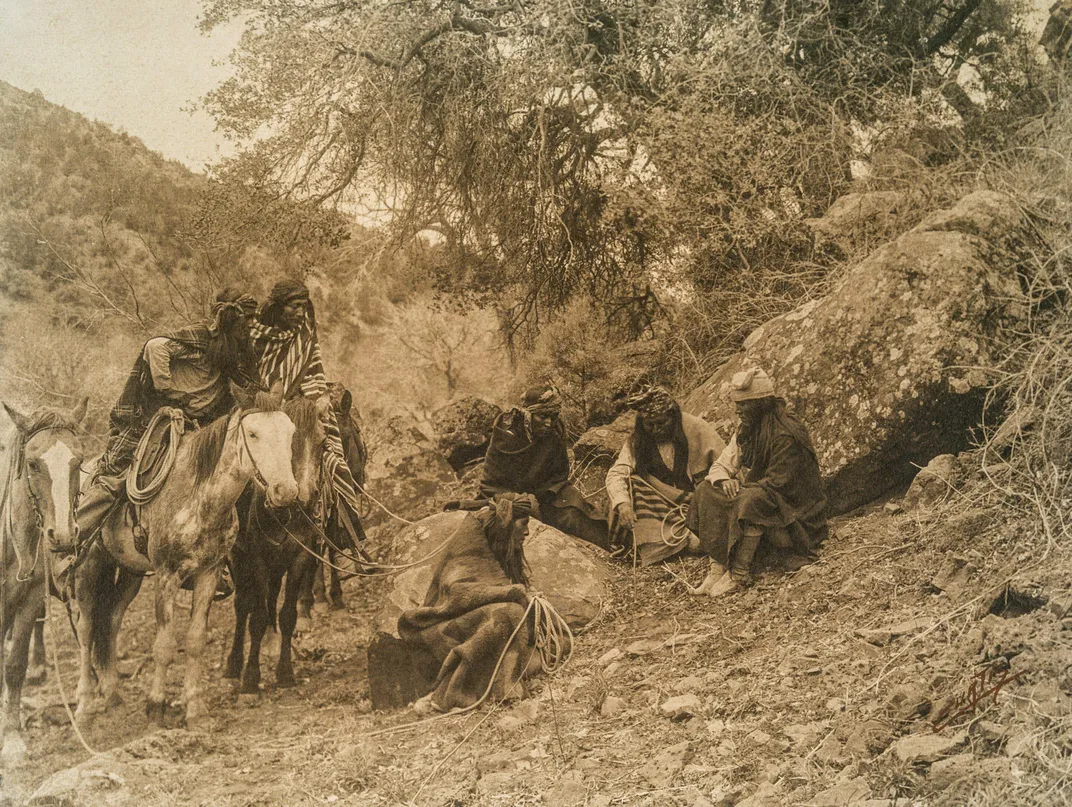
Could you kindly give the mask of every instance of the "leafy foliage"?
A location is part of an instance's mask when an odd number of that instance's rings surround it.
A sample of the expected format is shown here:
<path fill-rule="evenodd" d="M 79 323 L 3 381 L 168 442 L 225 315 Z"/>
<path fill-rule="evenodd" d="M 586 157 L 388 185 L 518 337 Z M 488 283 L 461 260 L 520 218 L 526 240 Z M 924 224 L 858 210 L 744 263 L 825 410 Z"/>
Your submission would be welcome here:
<path fill-rule="evenodd" d="M 256 187 L 263 183 L 309 203 L 384 208 L 399 244 L 424 229 L 438 232 L 445 244 L 437 278 L 440 288 L 501 308 L 507 336 L 528 336 L 579 295 L 597 302 L 608 324 L 644 334 L 665 313 L 659 279 L 671 270 L 701 290 L 724 289 L 772 266 L 785 282 L 773 284 L 791 298 L 818 272 L 801 219 L 819 212 L 847 187 L 856 147 L 853 128 L 887 120 L 903 98 L 923 99 L 954 85 L 958 69 L 971 64 L 993 108 L 1011 104 L 1030 71 L 1011 4 L 1002 0 L 669 0 L 657 3 L 634 0 L 543 0 L 480 4 L 464 1 L 207 0 L 204 28 L 241 18 L 246 29 L 234 59 L 236 74 L 207 98 L 207 108 L 246 149 L 222 171 Z M 769 286 L 747 278 L 742 290 Z"/>

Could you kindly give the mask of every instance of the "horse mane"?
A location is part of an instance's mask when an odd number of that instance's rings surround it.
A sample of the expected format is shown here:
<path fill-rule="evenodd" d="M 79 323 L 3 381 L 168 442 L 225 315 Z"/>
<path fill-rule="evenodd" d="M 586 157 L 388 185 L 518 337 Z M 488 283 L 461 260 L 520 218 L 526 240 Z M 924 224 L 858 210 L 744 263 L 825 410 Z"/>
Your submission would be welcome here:
<path fill-rule="evenodd" d="M 294 424 L 296 433 L 303 433 L 315 429 L 319 419 L 319 415 L 316 404 L 313 400 L 300 396 L 287 401 L 282 408 Z"/>
<path fill-rule="evenodd" d="M 195 484 L 199 485 L 203 483 L 212 475 L 220 460 L 226 440 L 230 418 L 229 414 L 220 417 L 208 425 L 194 432 L 189 438 L 193 458 L 195 477 Z"/>
<path fill-rule="evenodd" d="M 196 484 L 200 485 L 210 477 L 219 463 L 226 440 L 231 415 L 227 414 L 218 418 L 208 425 L 196 431 L 189 437 L 193 458 Z M 240 406 L 237 411 L 240 416 L 256 412 L 283 411 L 281 396 L 259 390 L 254 397 L 252 406 L 244 408 Z"/>

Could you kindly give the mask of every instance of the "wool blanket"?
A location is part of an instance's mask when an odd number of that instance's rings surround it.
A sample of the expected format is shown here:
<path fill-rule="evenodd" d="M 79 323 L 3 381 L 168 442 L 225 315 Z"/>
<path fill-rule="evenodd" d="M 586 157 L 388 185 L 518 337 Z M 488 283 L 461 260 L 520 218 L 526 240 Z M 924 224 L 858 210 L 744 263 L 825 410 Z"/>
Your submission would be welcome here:
<path fill-rule="evenodd" d="M 399 635 L 417 654 L 428 653 L 441 665 L 432 690 L 432 704 L 441 711 L 470 706 L 478 701 L 491 686 L 489 697 L 502 700 L 523 676 L 535 655 L 531 618 L 525 617 L 529 599 L 526 584 L 509 576 L 492 546 L 506 539 L 510 529 L 528 530 L 525 522 L 516 522 L 507 526 L 497 522 L 500 517 L 492 507 L 468 515 L 448 545 L 431 582 L 423 605 L 402 614 L 398 623 Z"/>

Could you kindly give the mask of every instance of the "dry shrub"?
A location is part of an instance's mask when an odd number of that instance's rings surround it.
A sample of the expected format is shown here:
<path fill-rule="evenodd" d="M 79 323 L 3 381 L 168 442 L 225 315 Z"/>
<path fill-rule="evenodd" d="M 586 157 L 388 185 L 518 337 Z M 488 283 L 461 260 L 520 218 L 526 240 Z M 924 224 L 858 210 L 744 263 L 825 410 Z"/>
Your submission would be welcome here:
<path fill-rule="evenodd" d="M 1072 520 L 1072 309 L 1069 305 L 1072 288 L 1072 234 L 1068 227 L 1072 214 L 1072 104 L 1067 96 L 1047 117 L 1037 122 L 1023 145 L 995 157 L 982 176 L 989 186 L 1010 194 L 1021 203 L 1031 219 L 1038 242 L 1022 280 L 1031 307 L 1027 332 L 1014 335 L 1015 341 L 994 385 L 992 396 L 1005 402 L 1005 420 L 986 429 L 986 449 L 982 454 L 986 473 L 1005 494 L 1030 505 L 1037 516 L 1039 529 L 1047 543 L 1047 556 L 1057 540 L 1069 538 Z"/>

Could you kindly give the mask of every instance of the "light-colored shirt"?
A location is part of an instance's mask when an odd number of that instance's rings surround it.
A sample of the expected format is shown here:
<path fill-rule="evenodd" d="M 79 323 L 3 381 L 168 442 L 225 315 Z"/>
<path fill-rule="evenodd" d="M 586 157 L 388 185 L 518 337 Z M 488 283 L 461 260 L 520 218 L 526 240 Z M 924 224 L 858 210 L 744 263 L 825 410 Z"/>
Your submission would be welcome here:
<path fill-rule="evenodd" d="M 683 412 L 682 423 L 689 449 L 688 464 L 689 477 L 695 479 L 699 474 L 707 473 L 715 456 L 724 451 L 726 445 L 713 426 L 698 418 Z M 631 502 L 629 478 L 636 472 L 636 458 L 633 451 L 632 438 L 626 438 L 617 460 L 606 475 L 606 490 L 612 509 L 625 502 Z M 658 443 L 661 458 L 668 468 L 674 468 L 675 452 L 673 442 Z M 672 489 L 653 477 L 646 477 L 645 481 L 665 493 L 672 493 Z"/>
<path fill-rule="evenodd" d="M 168 397 L 177 401 L 190 399 L 182 407 L 191 414 L 195 415 L 211 406 L 220 394 L 224 382 L 218 371 L 207 363 L 203 353 L 181 342 L 162 337 L 154 337 L 145 344 L 143 355 L 149 367 L 154 387 Z"/>
<path fill-rule="evenodd" d="M 706 477 L 706 481 L 716 484 L 726 480 L 736 478 L 741 469 L 741 453 L 737 443 L 737 437 L 735 433 L 726 447 L 712 465 Z"/>

